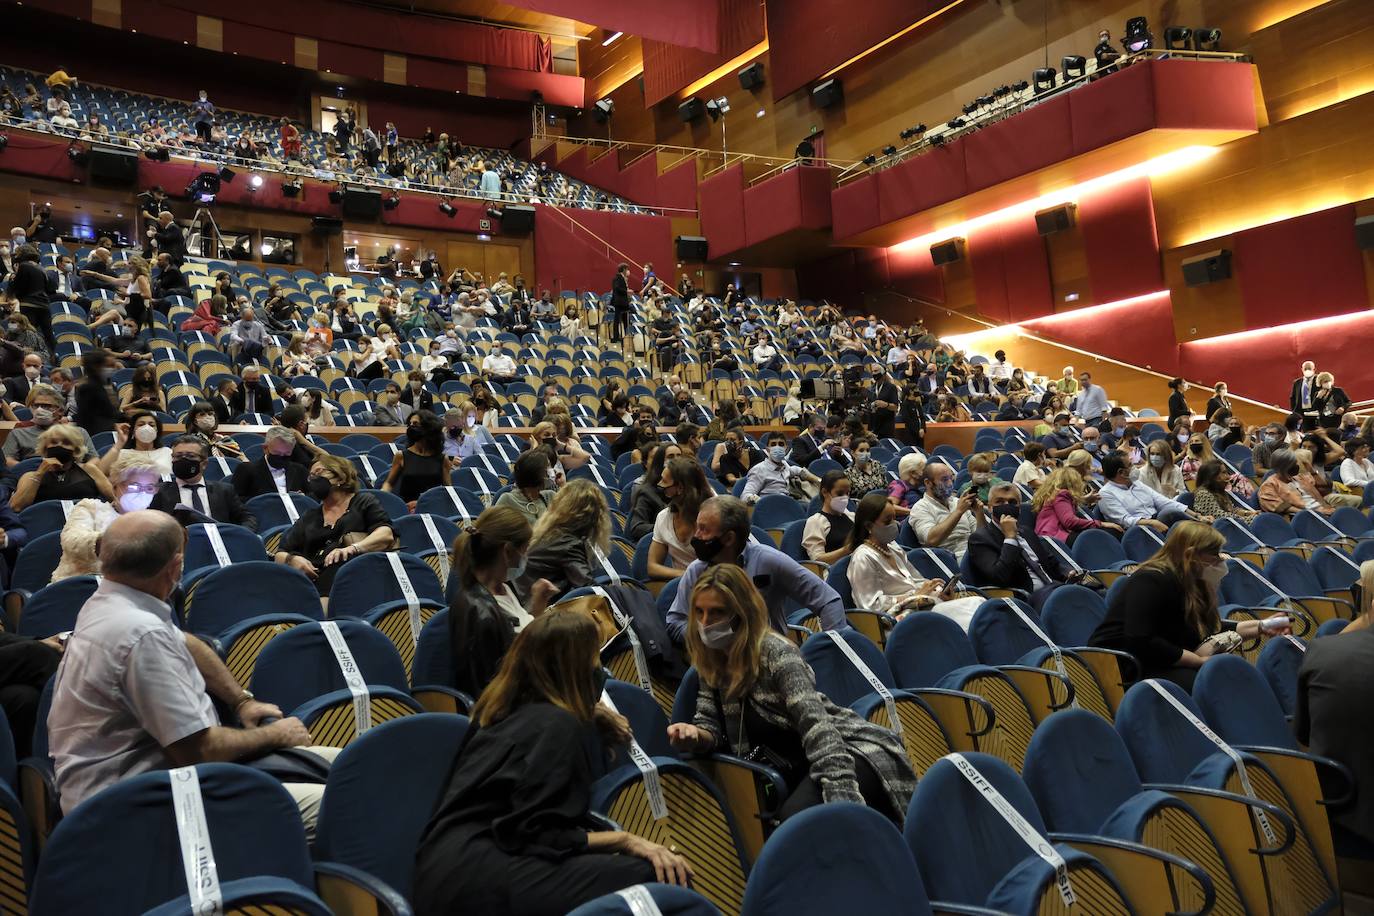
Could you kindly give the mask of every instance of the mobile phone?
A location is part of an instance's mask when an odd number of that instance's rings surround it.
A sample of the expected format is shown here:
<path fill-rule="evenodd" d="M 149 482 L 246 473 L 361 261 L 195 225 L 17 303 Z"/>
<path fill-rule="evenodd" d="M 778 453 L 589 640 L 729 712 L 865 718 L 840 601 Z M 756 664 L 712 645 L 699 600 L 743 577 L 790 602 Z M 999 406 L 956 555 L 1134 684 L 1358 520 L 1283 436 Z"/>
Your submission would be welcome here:
<path fill-rule="evenodd" d="M 65 631 L 55 635 L 60 645 L 65 647 L 72 634 L 73 631 Z"/>
<path fill-rule="evenodd" d="M 1269 632 L 1273 632 L 1292 625 L 1290 618 L 1284 615 L 1277 615 L 1265 619 L 1259 624 L 1262 631 Z"/>

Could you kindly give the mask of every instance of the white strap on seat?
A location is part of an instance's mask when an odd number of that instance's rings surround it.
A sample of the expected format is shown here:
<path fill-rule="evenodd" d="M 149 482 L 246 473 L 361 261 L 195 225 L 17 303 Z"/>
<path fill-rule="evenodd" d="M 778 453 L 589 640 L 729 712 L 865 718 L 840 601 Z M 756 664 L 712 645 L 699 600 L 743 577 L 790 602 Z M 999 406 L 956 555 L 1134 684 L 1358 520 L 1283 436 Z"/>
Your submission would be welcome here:
<path fill-rule="evenodd" d="M 631 916 L 664 916 L 645 885 L 635 885 L 616 892 L 616 895 L 623 899 L 631 912 Z"/>
<path fill-rule="evenodd" d="M 484 496 L 491 496 L 490 490 L 481 472 L 475 469 L 470 469 L 474 472 L 470 475 L 475 481 L 479 489 Z"/>
<path fill-rule="evenodd" d="M 1057 671 L 1069 681 L 1069 675 L 1063 660 L 1062 650 L 1037 624 L 1032 618 L 1023 611 L 1012 598 L 1002 598 L 1003 602 L 1022 622 L 1027 628 L 1051 650 Z M 1078 705 L 1076 696 L 1071 699 L 1071 705 L 1077 709 Z"/>
<path fill-rule="evenodd" d="M 64 516 L 64 520 L 69 518 L 74 505 L 74 500 L 60 500 L 60 502 Z"/>
<path fill-rule="evenodd" d="M 299 513 L 290 494 L 278 491 L 277 496 L 281 501 L 288 517 L 293 524 L 299 519 Z"/>
<path fill-rule="evenodd" d="M 1358 572 L 1360 569 L 1360 564 L 1355 563 L 1344 551 L 1328 547 L 1329 551 Z"/>
<path fill-rule="evenodd" d="M 420 600 L 411 580 L 405 569 L 400 553 L 392 551 L 385 554 L 387 558 L 394 576 L 407 604 L 411 634 L 414 643 L 418 644 L 419 635 L 422 627 Z"/>
<path fill-rule="evenodd" d="M 1249 563 L 1243 560 L 1236 560 L 1237 565 L 1259 581 L 1267 588 L 1277 596 L 1284 600 L 1288 600 L 1289 596 L 1272 583 L 1270 580 L 1261 573 L 1253 568 Z"/>
<path fill-rule="evenodd" d="M 371 706 L 370 693 L 362 675 L 339 629 L 338 623 L 333 621 L 321 621 L 320 626 L 335 657 L 348 689 L 352 695 L 355 721 L 355 731 L 358 736 L 364 734 L 371 726 Z"/>
<path fill-rule="evenodd" d="M 1033 852 L 1053 869 L 1057 888 L 1065 906 L 1071 907 L 1078 903 L 1069 879 L 1067 865 L 1063 857 L 1048 839 L 1040 834 L 991 784 L 962 754 L 956 752 L 945 756 L 966 780 Z"/>
<path fill-rule="evenodd" d="M 1283 638 L 1287 640 L 1291 643 L 1301 652 L 1305 654 L 1307 650 L 1307 646 L 1305 642 L 1290 634 L 1286 634 Z"/>
<path fill-rule="evenodd" d="M 1241 755 L 1225 742 L 1155 679 L 1148 679 L 1144 682 L 1168 702 L 1178 713 L 1233 762 L 1244 793 L 1248 797 L 1259 800 L 1251 784 Z M 1277 838 L 1264 811 L 1257 808 L 1252 808 L 1254 816 L 1268 843 L 1272 846 L 1277 843 Z"/>
<path fill-rule="evenodd" d="M 662 789 L 658 767 L 635 739 L 631 737 L 628 750 L 629 756 L 641 775 L 642 782 L 654 819 L 658 820 L 667 817 L 669 813 Z M 619 712 L 608 692 L 603 689 L 600 702 L 615 712 Z"/>
<path fill-rule="evenodd" d="M 430 541 L 436 549 L 440 564 L 440 579 L 447 581 L 450 571 L 450 566 L 448 549 L 438 531 L 432 517 L 427 512 L 419 515 L 425 528 Z"/>
<path fill-rule="evenodd" d="M 1076 562 L 1062 544 L 1059 543 L 1058 539 L 1051 536 L 1046 536 L 1041 539 L 1054 550 L 1067 563 L 1076 571 L 1085 572 L 1084 568 Z"/>
<path fill-rule="evenodd" d="M 169 774 L 176 825 L 187 889 L 192 912 L 200 916 L 222 916 L 223 905 L 215 858 L 207 824 L 197 771 L 193 765 L 170 770 Z"/>
<path fill-rule="evenodd" d="M 924 552 L 939 569 L 945 577 L 947 583 L 955 577 L 956 573 L 947 566 L 939 556 L 934 549 L 927 549 Z"/>
<path fill-rule="evenodd" d="M 617 585 L 621 584 L 621 577 L 615 569 L 608 556 L 595 544 L 589 544 L 590 548 L 604 570 L 607 574 L 613 584 Z"/>
<path fill-rule="evenodd" d="M 231 562 L 226 546 L 216 524 L 205 524 L 203 529 L 214 553 L 218 564 L 222 568 L 229 566 Z"/>
<path fill-rule="evenodd" d="M 1141 525 L 1136 528 L 1142 531 L 1149 537 L 1159 546 L 1163 546 L 1164 541 L 1151 527 Z"/>
<path fill-rule="evenodd" d="M 218 455 L 213 458 L 217 462 L 222 474 L 228 477 L 231 473 L 231 469 L 226 460 L 223 456 Z"/>
<path fill-rule="evenodd" d="M 447 484 L 444 488 L 461 517 L 466 521 L 471 521 L 472 517 L 463 502 L 457 488 Z"/>
<path fill-rule="evenodd" d="M 1340 539 L 1349 539 L 1350 537 L 1335 526 L 1320 512 L 1314 512 L 1309 510 L 1310 514 L 1319 521 Z"/>
<path fill-rule="evenodd" d="M 859 672 L 883 701 L 894 731 L 901 740 L 903 736 L 903 729 L 893 695 L 877 676 L 863 661 L 837 630 L 829 630 L 826 634 Z"/>
<path fill-rule="evenodd" d="M 621 611 L 607 592 L 601 586 L 592 586 L 592 591 L 606 600 L 608 606 L 617 625 L 626 636 L 630 643 L 639 686 L 646 692 L 652 694 L 652 684 L 645 654 L 638 636 L 628 617 Z"/>
<path fill-rule="evenodd" d="M 1258 548 L 1263 549 L 1267 549 L 1268 545 L 1263 542 L 1252 532 L 1248 526 L 1240 522 L 1235 522 L 1235 527 L 1242 531 L 1254 544 Z"/>

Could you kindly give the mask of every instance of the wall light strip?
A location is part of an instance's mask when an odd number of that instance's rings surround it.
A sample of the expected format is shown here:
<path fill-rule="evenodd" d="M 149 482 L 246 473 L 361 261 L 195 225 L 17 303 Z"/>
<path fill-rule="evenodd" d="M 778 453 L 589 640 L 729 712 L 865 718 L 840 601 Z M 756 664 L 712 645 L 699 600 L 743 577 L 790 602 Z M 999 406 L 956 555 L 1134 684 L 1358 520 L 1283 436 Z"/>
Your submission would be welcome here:
<path fill-rule="evenodd" d="M 1081 196 L 1101 191 L 1144 177 L 1153 177 L 1177 171 L 1207 159 L 1219 152 L 1218 147 L 1204 146 L 1188 146 L 1161 155 L 1121 170 L 1113 172 L 1016 204 L 951 225 L 896 244 L 890 250 L 916 250 L 953 238 L 966 238 L 970 232 L 983 227 L 1018 217 L 1029 216 L 1044 209 L 1069 203 L 1077 203 Z"/>
<path fill-rule="evenodd" d="M 1138 296 L 1027 319 L 1022 323 L 1014 323 L 995 326 L 942 338 L 950 342 L 957 342 L 961 345 L 977 340 L 983 335 L 992 336 L 1010 334 L 1021 336 L 1034 337 L 1034 328 L 1028 326 L 1047 323 L 1054 323 L 1060 320 L 1078 319 L 1114 309 L 1131 307 L 1157 298 L 1170 296 L 1170 290 L 1162 290 Z M 1047 341 L 1061 347 L 1068 346 L 1059 341 Z"/>
<path fill-rule="evenodd" d="M 920 19 L 852 57 L 817 78 L 816 82 L 824 81 L 863 58 L 881 49 L 964 2 L 964 0 L 952 0 L 952 2 Z"/>
<path fill-rule="evenodd" d="M 623 31 L 616 31 L 602 42 L 602 47 L 606 47 L 624 35 Z"/>
<path fill-rule="evenodd" d="M 1314 318 L 1290 323 L 1240 331 L 1182 342 L 1184 346 L 1222 342 L 1230 343 L 1240 339 L 1251 338 L 1275 332 L 1290 332 L 1319 327 L 1329 330 L 1331 322 L 1352 321 L 1361 319 L 1369 320 L 1373 314 L 1368 309 L 1351 313 Z"/>

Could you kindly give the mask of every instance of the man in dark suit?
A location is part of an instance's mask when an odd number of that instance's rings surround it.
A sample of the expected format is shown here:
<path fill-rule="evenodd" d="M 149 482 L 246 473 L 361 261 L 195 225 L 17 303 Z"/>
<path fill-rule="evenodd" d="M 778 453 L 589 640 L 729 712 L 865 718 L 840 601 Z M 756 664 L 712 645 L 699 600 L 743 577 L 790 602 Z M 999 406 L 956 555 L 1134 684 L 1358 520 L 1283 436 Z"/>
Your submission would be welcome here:
<path fill-rule="evenodd" d="M 1319 421 L 1319 412 L 1313 405 L 1319 388 L 1315 380 L 1315 364 L 1311 361 L 1307 361 L 1302 364 L 1302 375 L 1293 381 L 1290 394 L 1290 409 L 1292 414 L 1301 418 L 1301 431 L 1309 431 L 1315 429 Z"/>
<path fill-rule="evenodd" d="M 290 460 L 297 444 L 293 432 L 282 427 L 273 426 L 266 431 L 262 459 L 242 462 L 234 468 L 232 483 L 239 498 L 245 502 L 255 496 L 288 492 L 304 492 L 308 472 L 307 468 Z"/>
<path fill-rule="evenodd" d="M 629 266 L 625 263 L 620 263 L 612 283 L 609 309 L 612 326 L 612 340 L 623 340 L 627 334 L 630 305 L 628 286 Z"/>
<path fill-rule="evenodd" d="M 968 540 L 967 559 L 977 579 L 975 584 L 1003 588 L 1016 588 L 1028 593 L 1033 607 L 1038 611 L 1054 590 L 1064 584 L 1079 583 L 1083 574 L 1069 566 L 1030 526 L 1019 527 L 1020 505 L 1019 491 L 1014 484 L 994 485 L 987 496 L 993 523 L 978 527 Z"/>
<path fill-rule="evenodd" d="M 241 375 L 242 383 L 238 385 L 232 402 L 232 408 L 235 415 L 246 413 L 270 414 L 272 410 L 272 391 L 262 378 L 262 373 L 258 366 L 251 364 L 244 366 Z"/>
<path fill-rule="evenodd" d="M 403 389 L 400 396 L 400 402 L 410 407 L 414 410 L 434 410 L 434 398 L 432 393 L 425 389 L 425 375 L 417 370 L 412 370 L 407 375 L 407 384 Z"/>
<path fill-rule="evenodd" d="M 158 255 L 158 269 L 152 279 L 154 301 L 160 301 L 172 296 L 181 296 L 190 298 L 194 296 L 187 278 L 170 256 L 165 251 Z"/>
<path fill-rule="evenodd" d="M 230 483 L 205 481 L 203 475 L 210 456 L 209 448 L 203 439 L 193 435 L 182 435 L 172 447 L 172 468 L 174 480 L 163 484 L 151 502 L 150 508 L 173 514 L 176 509 L 183 506 L 216 521 L 241 525 L 253 531 L 257 531 L 257 519 L 246 510 L 234 487 Z"/>
<path fill-rule="evenodd" d="M 32 386 L 41 382 L 41 374 L 43 363 L 42 357 L 36 353 L 28 353 L 22 358 L 22 373 L 4 381 L 5 398 L 14 403 L 24 404 L 27 399 L 28 394 Z"/>
<path fill-rule="evenodd" d="M 154 231 L 154 236 L 157 248 L 160 254 L 167 254 L 175 265 L 184 262 L 186 252 L 184 234 L 180 225 L 176 223 L 172 213 L 164 210 L 158 214 L 158 226 Z"/>

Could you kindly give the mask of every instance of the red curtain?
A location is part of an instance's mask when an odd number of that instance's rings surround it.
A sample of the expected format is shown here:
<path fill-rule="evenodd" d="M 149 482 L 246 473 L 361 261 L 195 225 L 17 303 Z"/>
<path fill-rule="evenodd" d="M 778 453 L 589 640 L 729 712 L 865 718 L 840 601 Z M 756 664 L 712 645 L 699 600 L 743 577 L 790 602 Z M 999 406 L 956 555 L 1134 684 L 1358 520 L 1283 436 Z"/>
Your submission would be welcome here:
<path fill-rule="evenodd" d="M 647 39 L 714 52 L 719 50 L 717 30 L 721 15 L 717 0 L 573 0 L 506 0 L 510 5 L 551 15 L 561 16 L 597 26 L 608 31 L 621 31 Z"/>

